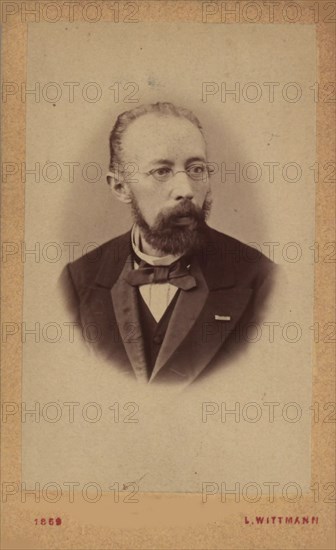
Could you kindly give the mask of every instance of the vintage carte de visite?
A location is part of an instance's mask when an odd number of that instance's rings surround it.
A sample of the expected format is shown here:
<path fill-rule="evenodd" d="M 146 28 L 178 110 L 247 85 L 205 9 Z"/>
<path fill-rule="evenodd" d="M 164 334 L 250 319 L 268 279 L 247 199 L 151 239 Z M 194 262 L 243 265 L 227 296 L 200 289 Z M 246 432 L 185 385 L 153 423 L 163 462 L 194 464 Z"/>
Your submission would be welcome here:
<path fill-rule="evenodd" d="M 334 547 L 333 510 L 335 487 L 332 447 L 335 423 L 334 358 L 335 176 L 334 146 L 335 82 L 333 73 L 335 4 L 331 2 L 245 2 L 157 1 L 121 2 L 107 1 L 2 2 L 2 389 L 2 495 L 4 548 L 141 549 L 310 549 Z"/>

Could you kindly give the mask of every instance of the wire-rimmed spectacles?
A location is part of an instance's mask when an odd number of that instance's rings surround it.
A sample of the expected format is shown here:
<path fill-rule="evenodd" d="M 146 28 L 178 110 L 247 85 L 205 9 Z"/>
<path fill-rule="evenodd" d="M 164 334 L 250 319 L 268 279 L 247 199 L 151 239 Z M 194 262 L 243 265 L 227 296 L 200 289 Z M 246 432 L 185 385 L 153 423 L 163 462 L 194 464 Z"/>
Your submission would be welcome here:
<path fill-rule="evenodd" d="M 194 181 L 205 181 L 215 172 L 214 168 L 211 164 L 203 162 L 195 163 L 188 166 L 186 170 L 182 170 L 174 171 L 171 167 L 165 166 L 153 169 L 148 172 L 144 172 L 143 174 L 148 176 L 152 176 L 155 180 L 160 182 L 164 182 L 168 181 L 173 178 L 176 174 L 184 172 Z"/>

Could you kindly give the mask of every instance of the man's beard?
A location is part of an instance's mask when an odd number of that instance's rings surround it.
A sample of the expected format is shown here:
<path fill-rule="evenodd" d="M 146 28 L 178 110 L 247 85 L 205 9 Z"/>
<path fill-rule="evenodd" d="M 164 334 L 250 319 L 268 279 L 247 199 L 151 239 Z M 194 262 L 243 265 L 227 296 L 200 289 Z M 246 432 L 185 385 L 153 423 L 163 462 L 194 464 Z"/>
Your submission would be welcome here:
<path fill-rule="evenodd" d="M 160 212 L 157 216 L 153 225 L 149 226 L 143 216 L 134 195 L 132 195 L 132 210 L 134 221 L 138 225 L 145 240 L 151 247 L 166 254 L 178 255 L 194 253 L 198 251 L 204 245 L 205 241 L 206 220 L 210 212 L 212 203 L 209 191 L 206 197 L 202 207 L 195 206 L 189 199 L 185 199 L 178 203 L 176 207 Z"/>

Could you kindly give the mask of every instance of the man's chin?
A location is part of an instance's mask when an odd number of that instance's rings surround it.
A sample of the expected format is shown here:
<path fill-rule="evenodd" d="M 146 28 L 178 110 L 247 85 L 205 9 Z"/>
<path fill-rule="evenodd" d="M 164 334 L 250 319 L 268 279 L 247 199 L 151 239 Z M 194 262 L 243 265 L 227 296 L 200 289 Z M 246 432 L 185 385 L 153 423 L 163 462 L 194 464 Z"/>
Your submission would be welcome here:
<path fill-rule="evenodd" d="M 165 254 L 180 255 L 194 253 L 200 249 L 204 243 L 204 232 L 205 224 L 201 228 L 194 219 L 186 217 L 181 218 L 177 219 L 172 228 L 161 232 L 147 231 L 144 236 L 147 242 L 154 248 Z"/>

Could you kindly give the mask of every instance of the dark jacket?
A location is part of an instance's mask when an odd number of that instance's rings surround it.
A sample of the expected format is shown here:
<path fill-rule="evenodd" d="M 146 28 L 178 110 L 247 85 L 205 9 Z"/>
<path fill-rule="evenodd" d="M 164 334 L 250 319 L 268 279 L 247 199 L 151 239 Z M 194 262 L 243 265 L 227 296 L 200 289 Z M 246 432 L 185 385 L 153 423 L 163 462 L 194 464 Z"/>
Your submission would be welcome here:
<path fill-rule="evenodd" d="M 239 348 L 246 343 L 246 331 L 252 323 L 256 323 L 271 285 L 275 265 L 258 251 L 228 236 L 208 227 L 205 244 L 199 253 L 192 258 L 190 270 L 197 280 L 197 287 L 187 291 L 181 290 L 169 322 L 153 371 L 149 377 L 145 356 L 145 348 L 139 318 L 137 289 L 126 282 L 124 276 L 133 266 L 130 232 L 111 240 L 66 266 L 63 276 L 63 281 L 67 289 L 67 301 L 82 327 L 85 340 L 117 368 L 133 372 L 139 381 L 177 381 L 189 383 L 196 379 L 207 366 L 206 372 L 215 365 L 222 365 L 226 354 Z"/>

